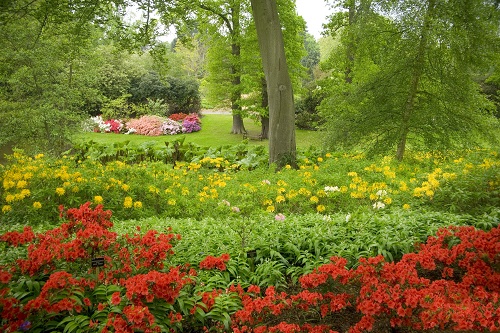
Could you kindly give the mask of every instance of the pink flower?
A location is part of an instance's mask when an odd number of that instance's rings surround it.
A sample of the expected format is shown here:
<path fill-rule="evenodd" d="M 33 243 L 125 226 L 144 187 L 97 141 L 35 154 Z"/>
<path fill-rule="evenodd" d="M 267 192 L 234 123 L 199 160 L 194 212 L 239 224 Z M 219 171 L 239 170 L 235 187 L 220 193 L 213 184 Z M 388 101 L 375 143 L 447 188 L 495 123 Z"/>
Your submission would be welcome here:
<path fill-rule="evenodd" d="M 281 214 L 283 213 L 279 213 L 275 215 L 275 220 L 278 221 L 284 221 L 285 219 L 285 215 Z"/>

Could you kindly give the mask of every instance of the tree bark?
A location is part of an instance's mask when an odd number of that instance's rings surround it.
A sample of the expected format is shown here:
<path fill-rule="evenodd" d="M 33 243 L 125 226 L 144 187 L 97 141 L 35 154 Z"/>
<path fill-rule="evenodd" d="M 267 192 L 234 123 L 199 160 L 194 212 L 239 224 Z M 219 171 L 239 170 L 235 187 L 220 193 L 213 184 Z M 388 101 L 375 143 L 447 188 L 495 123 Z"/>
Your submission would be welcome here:
<path fill-rule="evenodd" d="M 267 84 L 266 79 L 262 76 L 261 83 L 262 93 L 261 107 L 264 109 L 268 109 L 269 105 L 269 102 L 267 88 Z M 269 116 L 267 116 L 261 115 L 261 138 L 264 139 L 268 139 L 269 137 Z"/>
<path fill-rule="evenodd" d="M 240 32 L 241 32 L 240 25 L 240 1 L 235 1 L 231 9 L 231 21 L 232 25 L 231 36 L 232 43 L 231 45 L 232 63 L 231 67 L 232 81 L 231 106 L 233 117 L 233 124 L 231 132 L 233 134 L 242 134 L 246 132 L 241 114 L 242 111 L 240 103 L 241 97 L 241 63 L 240 65 L 241 57 Z"/>
<path fill-rule="evenodd" d="M 402 161 L 405 153 L 407 140 L 410 129 L 411 119 L 416 107 L 419 84 L 424 71 L 426 52 L 431 21 L 432 17 L 434 14 L 435 0 L 429 0 L 421 33 L 412 73 L 410 87 L 406 102 L 404 108 L 400 129 L 398 145 L 397 144 L 396 158 L 398 161 Z"/>
<path fill-rule="evenodd" d="M 277 5 L 275 0 L 251 0 L 253 15 L 256 27 L 263 67 L 267 83 L 267 88 L 269 99 L 269 164 L 276 163 L 278 169 L 288 164 L 296 168 L 295 116 L 292 86 L 286 61 L 282 31 L 278 15 Z"/>

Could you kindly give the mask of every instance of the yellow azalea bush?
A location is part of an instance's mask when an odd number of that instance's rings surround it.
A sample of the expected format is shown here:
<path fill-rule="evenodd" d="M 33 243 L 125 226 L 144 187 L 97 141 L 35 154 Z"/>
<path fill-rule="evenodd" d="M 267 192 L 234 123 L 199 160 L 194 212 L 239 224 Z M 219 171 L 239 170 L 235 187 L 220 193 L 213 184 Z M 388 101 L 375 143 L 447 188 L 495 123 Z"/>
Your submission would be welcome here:
<path fill-rule="evenodd" d="M 439 210 L 458 211 L 481 214 L 484 210 L 500 206 L 500 161 L 498 153 L 484 150 L 470 150 L 451 153 L 414 153 L 402 164 L 389 157 L 368 159 L 361 154 L 324 154 L 320 156 L 300 158 L 298 170 L 289 167 L 275 173 L 266 167 L 259 167 L 251 171 L 241 170 L 232 162 L 219 158 L 202 157 L 190 162 L 179 162 L 174 165 L 160 162 L 147 162 L 132 164 L 117 161 L 104 164 L 90 158 L 77 159 L 74 155 L 54 160 L 41 155 L 33 158 L 17 152 L 10 156 L 9 162 L 0 167 L 0 222 L 5 223 L 21 223 L 31 216 L 41 220 L 52 220 L 60 205 L 71 207 L 87 201 L 100 204 L 113 211 L 114 219 L 128 219 L 155 216 L 186 217 L 198 219 L 236 213 L 243 215 L 260 214 L 316 213 L 325 215 L 360 210 L 416 209 L 423 206 Z M 225 201 L 238 208 L 238 212 L 221 209 L 221 204 Z"/>

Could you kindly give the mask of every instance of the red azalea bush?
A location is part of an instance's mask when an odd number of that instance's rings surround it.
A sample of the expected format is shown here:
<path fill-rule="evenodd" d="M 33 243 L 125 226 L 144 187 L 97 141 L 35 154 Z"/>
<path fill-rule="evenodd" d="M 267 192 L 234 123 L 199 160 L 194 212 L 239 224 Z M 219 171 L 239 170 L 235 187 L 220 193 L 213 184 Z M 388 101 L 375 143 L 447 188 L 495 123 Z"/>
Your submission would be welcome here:
<path fill-rule="evenodd" d="M 182 113 L 175 113 L 170 115 L 169 117 L 170 119 L 178 122 L 182 122 L 188 115 L 184 113 L 180 112 Z"/>
<path fill-rule="evenodd" d="M 27 259 L 18 259 L 14 264 L 0 268 L 0 309 L 1 315 L 0 328 L 4 332 L 32 329 L 52 330 L 58 328 L 68 330 L 77 327 L 93 328 L 97 331 L 132 332 L 139 330 L 143 332 L 157 332 L 172 329 L 183 317 L 171 307 L 184 287 L 192 282 L 191 276 L 179 267 L 164 268 L 164 262 L 172 253 L 172 241 L 179 239 L 178 235 L 161 233 L 151 230 L 142 235 L 138 234 L 120 236 L 111 230 L 111 211 L 104 211 L 100 205 L 93 210 L 87 202 L 78 209 L 61 210 L 61 216 L 66 221 L 59 227 L 36 236 L 28 226 L 23 232 L 10 232 L 1 236 L 0 240 L 12 246 L 27 244 Z M 104 258 L 104 267 L 91 268 L 91 259 L 97 257 Z"/>
<path fill-rule="evenodd" d="M 105 124 L 109 125 L 109 129 L 108 132 L 112 132 L 118 134 L 124 129 L 124 127 L 123 123 L 119 120 L 113 119 L 111 119 L 104 122 Z"/>
<path fill-rule="evenodd" d="M 241 295 L 244 307 L 233 315 L 233 332 L 331 332 L 340 331 L 359 332 L 375 330 L 382 327 L 402 327 L 420 330 L 435 329 L 440 330 L 449 329 L 453 330 L 500 331 L 500 226 L 487 232 L 468 227 L 451 227 L 439 231 L 436 237 L 430 237 L 427 243 L 421 246 L 418 253 L 407 254 L 397 263 L 385 262 L 382 256 L 360 260 L 358 268 L 346 269 L 347 260 L 333 256 L 331 261 L 299 279 L 303 290 L 296 294 L 278 293 L 272 286 L 267 289 L 264 296 L 257 296 L 252 293 Z"/>

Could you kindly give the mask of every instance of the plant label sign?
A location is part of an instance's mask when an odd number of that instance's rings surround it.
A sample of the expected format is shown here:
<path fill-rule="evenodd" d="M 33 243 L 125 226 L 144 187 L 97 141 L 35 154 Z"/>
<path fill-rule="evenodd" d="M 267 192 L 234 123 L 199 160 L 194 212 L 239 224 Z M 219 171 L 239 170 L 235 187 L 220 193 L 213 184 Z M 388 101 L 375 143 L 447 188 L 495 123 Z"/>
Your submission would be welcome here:
<path fill-rule="evenodd" d="M 104 257 L 99 257 L 95 258 L 92 258 L 91 262 L 91 266 L 94 267 L 100 267 L 104 266 Z"/>

